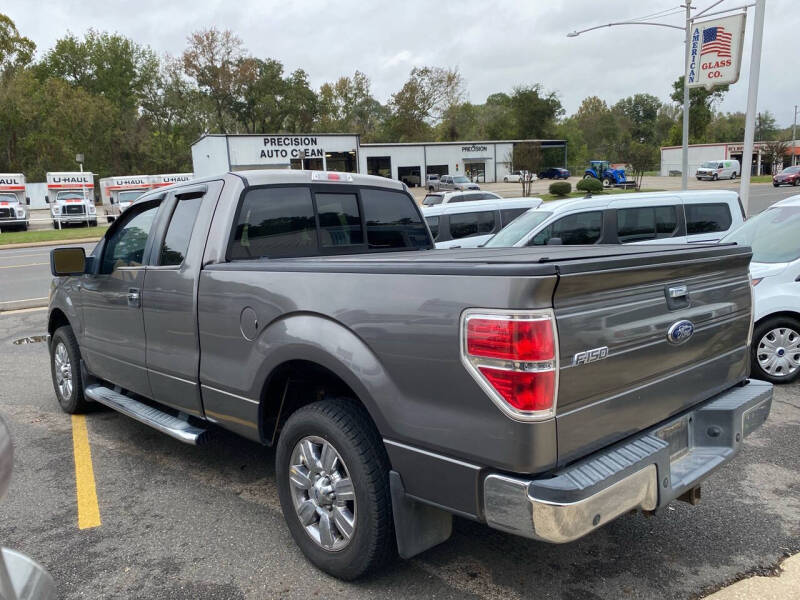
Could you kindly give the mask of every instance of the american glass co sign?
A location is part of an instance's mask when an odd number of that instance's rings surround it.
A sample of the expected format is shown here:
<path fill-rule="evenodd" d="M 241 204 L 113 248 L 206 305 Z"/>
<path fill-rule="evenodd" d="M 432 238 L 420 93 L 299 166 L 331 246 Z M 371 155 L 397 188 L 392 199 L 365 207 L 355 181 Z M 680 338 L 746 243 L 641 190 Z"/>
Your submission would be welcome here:
<path fill-rule="evenodd" d="M 688 87 L 705 87 L 710 90 L 713 86 L 732 84 L 738 81 L 740 69 L 745 26 L 745 14 L 741 14 L 692 24 L 692 29 L 688 75 Z"/>

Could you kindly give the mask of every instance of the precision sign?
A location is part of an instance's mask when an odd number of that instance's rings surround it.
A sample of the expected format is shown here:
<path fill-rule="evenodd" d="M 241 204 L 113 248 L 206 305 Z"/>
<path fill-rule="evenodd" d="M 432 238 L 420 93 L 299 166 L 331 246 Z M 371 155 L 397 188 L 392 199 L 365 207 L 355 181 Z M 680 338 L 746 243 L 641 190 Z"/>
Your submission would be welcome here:
<path fill-rule="evenodd" d="M 710 90 L 714 86 L 732 84 L 738 81 L 740 70 L 745 27 L 745 13 L 698 23 L 692 23 L 692 29 L 688 75 L 688 87 L 705 87 Z"/>

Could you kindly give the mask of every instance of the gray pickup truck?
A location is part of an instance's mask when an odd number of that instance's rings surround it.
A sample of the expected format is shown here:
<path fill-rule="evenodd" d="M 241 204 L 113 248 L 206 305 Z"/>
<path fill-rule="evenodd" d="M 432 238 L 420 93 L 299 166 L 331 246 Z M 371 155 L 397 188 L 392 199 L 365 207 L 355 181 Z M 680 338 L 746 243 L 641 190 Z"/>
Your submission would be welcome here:
<path fill-rule="evenodd" d="M 752 312 L 749 248 L 734 246 L 588 246 L 436 250 L 418 207 L 401 182 L 352 174 L 300 171 L 252 171 L 227 174 L 148 192 L 121 215 L 87 258 L 81 248 L 54 249 L 50 258 L 53 275 L 48 323 L 53 381 L 58 401 L 66 413 L 82 412 L 90 401 L 102 403 L 182 441 L 201 445 L 218 426 L 276 449 L 276 478 L 282 510 L 293 538 L 311 562 L 339 578 L 354 579 L 398 554 L 408 558 L 449 538 L 454 514 L 520 536 L 556 543 L 573 541 L 631 510 L 656 512 L 675 499 L 698 500 L 701 481 L 739 452 L 745 438 L 765 421 L 771 408 L 772 386 L 748 379 Z"/>

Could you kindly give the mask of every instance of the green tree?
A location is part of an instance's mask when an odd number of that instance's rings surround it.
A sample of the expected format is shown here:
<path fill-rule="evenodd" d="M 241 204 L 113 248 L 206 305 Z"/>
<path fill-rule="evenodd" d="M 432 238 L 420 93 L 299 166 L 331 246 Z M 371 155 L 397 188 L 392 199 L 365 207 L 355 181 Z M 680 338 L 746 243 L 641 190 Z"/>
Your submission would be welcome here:
<path fill-rule="evenodd" d="M 703 87 L 694 87 L 689 90 L 689 143 L 703 143 L 707 141 L 707 130 L 713 118 L 715 104 L 719 102 L 728 90 L 728 85 L 716 87 L 710 91 Z M 684 79 L 680 76 L 673 84 L 673 92 L 670 98 L 683 108 Z M 680 145 L 682 140 L 682 114 L 669 136 L 672 145 Z"/>
<path fill-rule="evenodd" d="M 754 139 L 757 141 L 773 141 L 779 130 L 777 126 L 775 116 L 769 111 L 757 113 L 755 125 L 755 135 Z"/>
<path fill-rule="evenodd" d="M 726 142 L 741 141 L 744 139 L 745 121 L 745 114 L 741 112 L 721 114 L 716 112 L 709 126 L 707 136 L 709 142 Z"/>
<path fill-rule="evenodd" d="M 319 115 L 316 127 L 319 132 L 351 132 L 360 134 L 364 139 L 368 140 L 372 138 L 386 114 L 385 108 L 372 96 L 370 79 L 363 73 L 357 70 L 352 77 L 347 76 L 341 77 L 332 83 L 326 83 L 321 86 L 318 96 Z"/>
<path fill-rule="evenodd" d="M 27 66 L 32 60 L 36 47 L 33 41 L 28 38 L 21 35 L 20 34 L 15 24 L 7 15 L 0 13 L 0 74 L 4 74 L 18 68 Z"/>
<path fill-rule="evenodd" d="M 411 72 L 409 78 L 399 91 L 392 95 L 389 104 L 391 115 L 386 124 L 385 132 L 394 137 L 395 141 L 420 141 L 431 135 L 433 125 L 437 125 L 452 107 L 462 102 L 465 93 L 463 79 L 457 69 L 448 69 L 437 67 L 414 67 Z"/>
<path fill-rule="evenodd" d="M 287 84 L 283 77 L 283 66 L 281 62 L 273 59 L 262 60 L 248 57 L 241 60 L 239 66 L 243 82 L 240 97 L 232 102 L 237 119 L 248 133 L 282 132 L 286 114 L 283 102 L 287 88 Z"/>
<path fill-rule="evenodd" d="M 515 136 L 519 139 L 537 139 L 551 137 L 554 133 L 557 119 L 564 113 L 562 106 L 555 92 L 544 92 L 540 84 L 520 86 L 514 88 L 510 97 L 509 108 L 515 124 Z"/>
<path fill-rule="evenodd" d="M 310 88 L 307 73 L 302 69 L 297 69 L 285 80 L 286 88 L 283 99 L 283 105 L 285 112 L 283 130 L 292 133 L 313 131 L 314 123 L 317 117 L 317 97 L 314 91 Z"/>
<path fill-rule="evenodd" d="M 657 169 L 660 157 L 658 148 L 650 144 L 640 142 L 633 140 L 629 145 L 627 152 L 627 158 L 626 162 L 630 165 L 633 171 L 636 188 L 640 189 L 645 171 Z"/>
<path fill-rule="evenodd" d="M 630 124 L 630 134 L 633 139 L 644 143 L 653 144 L 657 143 L 656 125 L 662 102 L 655 96 L 644 93 L 639 93 L 616 102 L 613 109 L 616 113 L 626 119 Z"/>

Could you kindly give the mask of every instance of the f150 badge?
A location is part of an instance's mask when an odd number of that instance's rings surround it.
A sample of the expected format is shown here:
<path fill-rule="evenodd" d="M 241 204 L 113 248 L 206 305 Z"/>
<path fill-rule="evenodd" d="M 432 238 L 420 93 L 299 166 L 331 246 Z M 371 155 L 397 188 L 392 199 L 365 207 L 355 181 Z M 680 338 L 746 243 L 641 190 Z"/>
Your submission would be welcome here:
<path fill-rule="evenodd" d="M 598 361 L 607 357 L 609 350 L 607 346 L 597 348 L 577 353 L 574 355 L 572 365 L 577 366 Z"/>
<path fill-rule="evenodd" d="M 694 326 L 692 322 L 687 320 L 683 320 L 673 323 L 669 328 L 667 334 L 667 338 L 669 342 L 675 345 L 683 344 L 691 338 L 694 332 Z"/>

